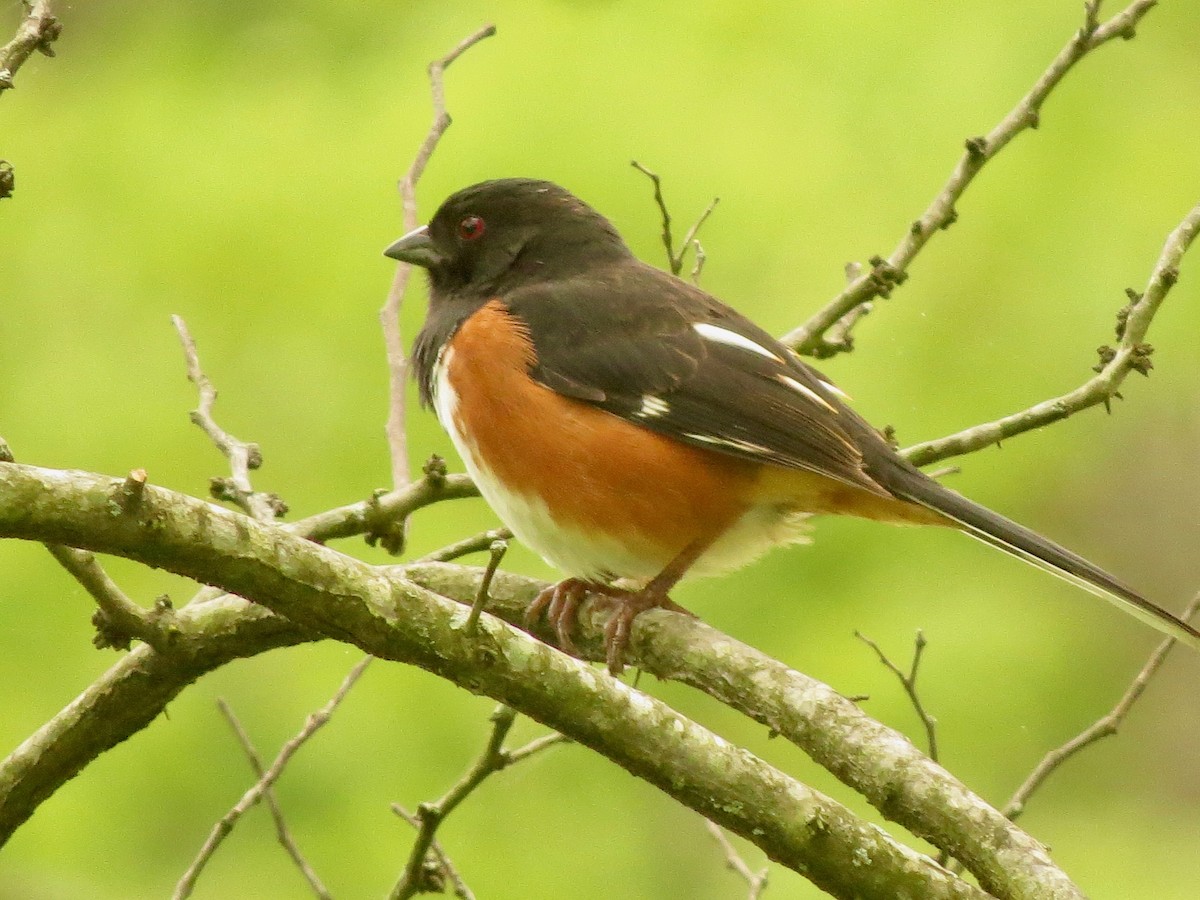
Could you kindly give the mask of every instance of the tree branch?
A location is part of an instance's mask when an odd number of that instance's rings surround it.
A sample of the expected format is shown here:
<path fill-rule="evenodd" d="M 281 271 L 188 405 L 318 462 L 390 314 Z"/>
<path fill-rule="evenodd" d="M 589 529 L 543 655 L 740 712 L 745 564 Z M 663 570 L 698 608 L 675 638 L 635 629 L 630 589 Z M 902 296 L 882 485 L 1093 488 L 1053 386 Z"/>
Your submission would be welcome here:
<path fill-rule="evenodd" d="M 714 198 L 687 231 L 678 249 L 675 249 L 671 228 L 672 219 L 662 191 L 661 177 L 634 159 L 631 166 L 649 178 L 653 186 L 655 203 L 660 213 L 662 225 L 662 240 L 667 255 L 669 268 L 673 275 L 680 276 L 688 249 L 695 250 L 695 262 L 691 275 L 693 283 L 698 283 L 706 257 L 697 238 L 700 229 L 710 216 L 719 202 L 719 198 Z"/>
<path fill-rule="evenodd" d="M 1169 235 L 1143 292 L 1126 291 L 1131 303 L 1120 312 L 1117 329 L 1118 345 L 1116 349 L 1102 347 L 1098 374 L 1071 392 L 1039 403 L 1017 413 L 941 438 L 909 447 L 901 453 L 915 465 L 921 466 L 974 451 L 1016 435 L 1063 419 L 1078 411 L 1101 404 L 1108 405 L 1131 370 L 1148 374 L 1151 364 L 1149 356 L 1153 348 L 1144 342 L 1149 327 L 1166 296 L 1179 278 L 1179 267 L 1185 254 L 1200 230 L 1200 204 L 1196 205 Z"/>
<path fill-rule="evenodd" d="M 7 90 L 14 88 L 14 77 L 17 71 L 36 50 L 52 58 L 55 54 L 52 44 L 61 34 L 61 25 L 52 13 L 49 0 L 24 1 L 23 5 L 29 10 L 20 23 L 13 39 L 0 48 L 0 97 Z"/>
<path fill-rule="evenodd" d="M 49 0 L 38 0 L 31 2 L 24 0 L 23 4 L 28 11 L 22 20 L 13 39 L 0 48 L 0 96 L 14 87 L 14 75 L 35 50 L 47 56 L 54 56 L 53 43 L 61 34 L 61 25 L 51 13 Z M 12 165 L 6 160 L 0 158 L 0 199 L 10 198 L 15 188 L 15 175 Z"/>
<path fill-rule="evenodd" d="M 873 257 L 871 269 L 860 275 L 807 321 L 780 339 L 798 353 L 825 358 L 850 349 L 848 325 L 840 329 L 838 342 L 825 340 L 825 333 L 853 310 L 877 297 L 889 297 L 892 290 L 906 279 L 908 267 L 933 236 L 957 220 L 955 205 L 986 163 L 993 158 L 1017 135 L 1040 124 L 1040 109 L 1048 96 L 1074 66 L 1089 53 L 1115 38 L 1131 39 L 1138 21 L 1156 4 L 1156 0 L 1138 0 L 1103 24 L 1098 24 L 1099 1 L 1085 3 L 1085 23 L 1059 53 L 1030 90 L 987 135 L 967 139 L 963 153 L 948 179 L 921 216 L 912 223 L 899 243 L 887 258 Z"/>
<path fill-rule="evenodd" d="M 350 671 L 331 700 L 317 712 L 309 716 L 302 730 L 284 745 L 270 767 L 215 826 L 195 859 L 179 881 L 173 895 L 173 900 L 183 900 L 191 895 L 198 877 L 209 859 L 245 812 L 258 803 L 262 796 L 278 780 L 292 757 L 315 732 L 325 725 L 370 663 L 372 657 L 366 656 Z"/>
<path fill-rule="evenodd" d="M 490 776 L 563 740 L 562 734 L 552 734 L 539 739 L 516 751 L 508 751 L 503 748 L 504 741 L 516 718 L 516 711 L 501 704 L 491 714 L 492 731 L 483 751 L 470 768 L 449 791 L 437 801 L 419 804 L 415 815 L 394 804 L 393 809 L 417 829 L 418 834 L 401 877 L 390 893 L 391 900 L 405 900 L 427 890 L 429 879 L 429 872 L 426 866 L 428 854 L 433 850 L 437 829 L 459 804 Z M 437 855 L 442 868 L 452 869 L 440 847 Z"/>
<path fill-rule="evenodd" d="M 738 853 L 721 828 L 711 821 L 705 820 L 704 824 L 722 851 L 726 861 L 726 866 L 746 882 L 748 889 L 747 900 L 759 900 L 768 883 L 769 870 L 765 867 L 757 873 L 752 870 Z"/>
<path fill-rule="evenodd" d="M 399 489 L 409 483 L 405 404 L 408 366 L 399 321 L 402 302 L 412 270 L 411 264 L 399 263 L 396 267 L 391 287 L 379 315 L 383 331 L 389 371 L 389 413 L 386 426 L 386 433 L 391 456 L 393 488 Z M 418 226 L 415 191 L 417 183 L 440 139 L 451 123 L 445 104 L 443 77 L 445 69 L 473 46 L 496 32 L 495 26 L 489 24 L 462 41 L 447 55 L 431 63 L 428 68 L 434 112 L 434 120 L 408 171 L 399 184 L 405 232 L 410 231 Z"/>
<path fill-rule="evenodd" d="M 921 699 L 917 686 L 919 668 L 927 641 L 922 631 L 918 630 L 915 638 L 913 655 L 909 670 L 905 672 L 885 654 L 876 642 L 855 630 L 855 635 L 875 652 L 880 661 L 900 682 L 926 732 L 926 736 L 929 758 L 935 762 L 940 762 L 937 738 L 937 719 L 927 712 Z"/>
<path fill-rule="evenodd" d="M 332 900 L 330 893 L 301 852 L 287 825 L 273 788 L 267 787 L 263 793 L 275 825 L 277 838 L 308 883 L 314 895 L 323 900 Z M 260 780 L 265 777 L 266 771 L 252 741 L 229 705 L 222 699 L 217 699 L 217 705 L 241 745 L 253 771 Z"/>
<path fill-rule="evenodd" d="M 213 416 L 213 409 L 218 395 L 215 386 L 202 370 L 196 345 L 183 318 L 173 314 L 171 320 L 178 334 L 185 356 L 188 378 L 196 387 L 199 394 L 199 405 L 190 415 L 191 421 L 201 429 L 230 463 L 231 479 L 212 479 L 211 492 L 214 498 L 233 502 L 258 521 L 269 522 L 287 513 L 287 506 L 278 495 L 254 491 L 249 473 L 262 465 L 263 459 L 259 446 L 252 442 L 243 442 L 220 427 Z"/>
<path fill-rule="evenodd" d="M 1048 857 L 1045 848 L 923 754 L 903 735 L 866 716 L 856 705 L 826 685 L 690 617 L 656 609 L 637 617 L 626 661 L 660 678 L 678 681 L 698 689 L 784 737 L 889 818 L 964 863 L 985 890 L 997 897 L 1080 897 L 1078 891 Z M 408 578 L 439 593 L 470 603 L 481 577 L 482 569 L 436 564 L 407 566 Z M 529 603 L 545 585 L 532 579 L 499 572 L 492 583 L 489 610 L 509 622 L 520 622 Z M 604 661 L 604 628 L 610 611 L 588 600 L 581 607 L 575 643 L 587 659 Z M 539 622 L 538 636 L 553 641 L 553 630 Z"/>
<path fill-rule="evenodd" d="M 307 631 L 286 634 L 290 640 L 304 640 L 316 632 L 354 643 L 372 655 L 410 663 L 499 700 L 602 754 L 707 817 L 756 844 L 768 854 L 838 897 L 894 897 L 898 891 L 924 897 L 983 897 L 982 893 L 848 813 L 844 808 L 725 741 L 653 699 L 570 658 L 485 614 L 473 639 L 462 634 L 467 608 L 398 577 L 395 569 L 378 569 L 233 512 L 147 484 L 136 511 L 114 516 L 110 498 L 121 482 L 107 477 L 8 464 L 0 467 L 0 535 L 75 545 L 159 566 L 254 599 Z M 1032 862 L 1011 861 L 1013 865 L 1045 865 L 1052 878 L 1022 896 L 1080 896 L 1035 846 Z M 23 811 L 0 797 L 0 838 L 8 835 Z M 124 712 L 148 722 L 166 700 L 152 696 L 153 711 L 142 706 Z M 10 786 L 20 762 L 0 764 L 0 786 Z M 635 638 L 655 630 L 654 619 L 635 629 Z M 36 781 L 26 765 L 22 787 L 31 790 Z M 154 650 L 143 648 L 142 661 L 153 662 Z M 32 811 L 28 795 L 22 805 L 25 817 Z M 43 799 L 53 787 L 40 781 Z M 710 667 L 724 658 L 719 654 L 707 660 Z M 181 612 L 205 609 L 202 603 Z"/>
<path fill-rule="evenodd" d="M 1002 812 L 1013 821 L 1023 812 L 1030 797 L 1056 769 L 1073 756 L 1097 741 L 1115 734 L 1134 705 L 1144 692 L 1150 681 L 1159 670 L 1176 642 L 1175 638 L 1167 638 L 1159 644 L 1112 710 L 1062 746 L 1046 754 L 1006 804 Z M 1181 614 L 1183 621 L 1190 621 L 1200 607 L 1200 594 L 1197 594 Z"/>
<path fill-rule="evenodd" d="M 147 644 L 135 648 L 0 762 L 0 847 L 45 800 L 98 756 L 150 725 L 174 698 L 197 678 L 235 659 L 248 657 L 277 648 L 320 639 L 321 635 L 301 627 L 237 597 L 222 594 L 204 603 L 193 603 L 179 610 L 172 622 L 176 637 L 169 652 L 159 652 Z"/>

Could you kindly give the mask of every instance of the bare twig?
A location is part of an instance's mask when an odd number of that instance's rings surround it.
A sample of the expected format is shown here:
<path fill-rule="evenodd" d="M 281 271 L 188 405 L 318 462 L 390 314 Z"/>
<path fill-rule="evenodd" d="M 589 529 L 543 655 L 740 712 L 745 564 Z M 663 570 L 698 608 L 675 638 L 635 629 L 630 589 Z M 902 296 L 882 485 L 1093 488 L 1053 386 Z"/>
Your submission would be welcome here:
<path fill-rule="evenodd" d="M 806 322 L 783 337 L 782 341 L 800 353 L 825 358 L 849 348 L 844 341 L 847 329 L 843 329 L 838 343 L 824 339 L 825 332 L 854 308 L 877 297 L 886 297 L 906 278 L 909 265 L 926 244 L 937 232 L 950 226 L 957 218 L 955 205 L 980 170 L 1018 134 L 1039 125 L 1041 107 L 1051 92 L 1082 57 L 1114 38 L 1131 38 L 1138 22 L 1155 4 L 1157 0 L 1137 0 L 1102 25 L 1097 21 L 1099 2 L 1085 3 L 1085 23 L 1064 47 L 1030 90 L 987 135 L 967 139 L 963 154 L 947 181 L 921 216 L 911 224 L 901 241 L 887 258 L 876 257 L 871 260 L 872 268 L 858 277 Z"/>
<path fill-rule="evenodd" d="M 61 34 L 61 25 L 51 12 L 49 0 L 24 1 L 27 13 L 19 25 L 14 38 L 0 49 L 0 97 L 7 90 L 14 88 L 14 77 L 16 72 L 36 50 L 47 56 L 54 56 L 53 43 Z M 15 175 L 12 165 L 6 160 L 0 158 L 0 199 L 10 198 L 15 188 Z"/>
<path fill-rule="evenodd" d="M 26 14 L 19 25 L 14 38 L 0 49 L 0 97 L 6 90 L 14 88 L 13 79 L 17 71 L 36 50 L 52 58 L 55 54 L 52 44 L 61 34 L 61 25 L 52 13 L 49 0 L 25 0 Z"/>
<path fill-rule="evenodd" d="M 415 814 L 408 812 L 398 805 L 393 805 L 393 810 L 417 828 L 418 833 L 403 873 L 389 896 L 393 900 L 405 900 L 426 889 L 432 879 L 436 881 L 443 872 L 429 866 L 428 856 L 434 847 L 436 832 L 442 821 L 488 777 L 551 746 L 567 739 L 561 734 L 546 735 L 514 751 L 503 750 L 503 743 L 516 718 L 516 710 L 500 704 L 491 714 L 492 730 L 484 750 L 464 775 L 439 800 L 420 804 Z M 433 850 L 441 863 L 447 861 L 444 852 L 438 847 Z M 460 892 L 459 897 L 470 896 Z"/>
<path fill-rule="evenodd" d="M 98 609 L 93 621 L 97 629 L 94 642 L 98 648 L 111 647 L 128 650 L 130 639 L 136 638 L 150 645 L 160 652 L 169 652 L 173 632 L 170 622 L 171 610 L 169 603 L 160 603 L 153 612 L 146 610 L 126 595 L 106 572 L 91 552 L 56 544 L 46 543 L 47 550 L 80 584 L 94 600 Z"/>
<path fill-rule="evenodd" d="M 463 900 L 475 900 L 475 896 L 467 885 L 438 840 L 434 838 L 429 841 L 429 847 L 422 865 L 421 877 L 423 889 L 417 892 L 444 893 L 444 882 L 449 881 L 455 896 Z M 392 803 L 391 810 L 419 831 L 422 821 L 418 815 L 409 811 L 402 804 Z"/>
<path fill-rule="evenodd" d="M 748 888 L 747 900 L 758 900 L 767 886 L 769 869 L 765 867 L 758 872 L 752 870 L 737 852 L 735 848 L 722 829 L 717 825 L 706 818 L 704 822 L 707 829 L 719 845 L 725 857 L 727 868 L 739 875 L 747 884 Z"/>
<path fill-rule="evenodd" d="M 1131 370 L 1147 374 L 1151 367 L 1150 355 L 1153 348 L 1144 341 L 1148 329 L 1166 296 L 1179 277 L 1179 267 L 1185 254 L 1200 230 L 1200 204 L 1196 205 L 1169 235 L 1143 292 L 1126 291 L 1130 301 L 1118 318 L 1118 343 L 1115 349 L 1102 346 L 1099 373 L 1071 392 L 1039 403 L 1017 413 L 938 439 L 913 446 L 903 451 L 903 455 L 915 465 L 925 465 L 947 458 L 969 453 L 1007 438 L 1051 423 L 1093 406 L 1110 403 Z"/>
<path fill-rule="evenodd" d="M 693 239 L 694 257 L 694 264 L 690 274 L 691 280 L 694 285 L 699 285 L 703 269 L 707 259 L 707 255 L 699 239 Z"/>
<path fill-rule="evenodd" d="M 1173 638 L 1167 638 L 1158 645 L 1112 710 L 1063 745 L 1047 753 L 1009 800 L 1001 812 L 1011 820 L 1015 820 L 1023 812 L 1030 797 L 1060 765 L 1095 742 L 1116 733 L 1133 706 L 1143 694 L 1150 681 L 1160 669 L 1170 651 L 1177 641 Z M 1188 622 L 1200 608 L 1200 594 L 1197 594 L 1179 616 Z"/>
<path fill-rule="evenodd" d="M 371 662 L 372 656 L 365 656 L 348 674 L 335 694 L 325 706 L 309 716 L 302 730 L 284 745 L 271 765 L 258 780 L 214 827 L 202 848 L 178 883 L 172 900 L 182 900 L 190 895 L 201 872 L 218 847 L 244 814 L 260 800 L 263 794 L 276 782 L 295 753 L 328 721 Z"/>
<path fill-rule="evenodd" d="M 900 681 L 926 732 L 929 758 L 937 763 L 939 759 L 936 733 L 937 719 L 927 712 L 921 700 L 917 686 L 917 680 L 919 667 L 927 641 L 922 631 L 918 630 L 916 634 L 913 657 L 907 674 L 894 663 L 874 641 L 856 630 L 854 635 L 875 651 L 882 664 L 892 672 Z"/>
<path fill-rule="evenodd" d="M 199 406 L 190 413 L 191 421 L 203 430 L 218 449 L 230 461 L 231 479 L 213 478 L 210 490 L 215 498 L 233 502 L 254 518 L 264 522 L 271 522 L 286 513 L 287 507 L 278 495 L 255 491 L 250 481 L 249 472 L 262 466 L 262 454 L 257 444 L 244 442 L 225 431 L 217 424 L 211 413 L 218 395 L 215 387 L 202 370 L 196 345 L 182 316 L 172 315 L 172 321 L 177 331 L 185 354 L 188 378 L 196 386 L 199 396 Z"/>
<path fill-rule="evenodd" d="M 482 532 L 434 551 L 420 558 L 414 562 L 448 562 L 469 554 L 490 550 L 495 542 L 511 540 L 513 536 L 510 530 L 506 528 L 498 528 Z"/>
<path fill-rule="evenodd" d="M 669 267 L 673 275 L 679 276 L 683 268 L 685 257 L 689 248 L 694 249 L 696 256 L 696 262 L 691 274 L 693 282 L 697 283 L 706 258 L 697 237 L 699 230 L 710 216 L 720 200 L 715 197 L 686 233 L 677 252 L 671 230 L 672 218 L 663 196 L 660 176 L 634 159 L 631 163 L 633 168 L 645 175 L 651 180 L 654 190 L 654 200 L 660 212 L 662 224 L 662 240 L 667 254 Z"/>
<path fill-rule="evenodd" d="M 314 895 L 325 900 L 330 900 L 331 896 L 319 877 L 301 853 L 287 825 L 272 788 L 267 788 L 263 793 L 275 825 L 278 840 L 307 881 Z M 261 760 L 249 736 L 232 710 L 225 700 L 218 698 L 217 705 L 240 743 L 256 776 L 261 779 L 265 774 Z"/>
<path fill-rule="evenodd" d="M 499 539 L 490 544 L 490 557 L 473 603 L 464 626 L 464 632 L 469 635 L 474 634 L 478 624 L 479 618 L 487 603 L 491 583 L 498 567 L 508 549 L 507 541 Z"/>
<path fill-rule="evenodd" d="M 398 263 L 385 303 L 379 313 L 383 332 L 389 370 L 389 413 L 386 426 L 386 432 L 391 458 L 393 488 L 401 488 L 409 482 L 407 439 L 405 421 L 405 394 L 408 366 L 399 324 L 401 304 L 413 269 L 408 263 Z M 399 184 L 405 232 L 418 227 L 415 187 L 440 139 L 451 123 L 445 104 L 443 76 L 445 69 L 478 42 L 496 33 L 495 26 L 489 24 L 462 41 L 447 55 L 430 63 L 428 68 L 434 112 L 434 120 L 409 169 Z"/>
<path fill-rule="evenodd" d="M 72 575 L 94 600 L 98 608 L 92 620 L 97 630 L 92 642 L 100 649 L 111 647 L 124 650 L 129 649 L 131 639 L 138 639 L 162 652 L 168 652 L 174 633 L 170 620 L 171 610 L 170 603 L 161 598 L 154 611 L 147 611 L 130 598 L 105 571 L 93 553 L 60 544 L 44 543 L 45 548 L 67 572 Z M 9 445 L 0 437 L 0 463 L 10 463 L 16 461 Z"/>
<path fill-rule="evenodd" d="M 366 534 L 370 542 L 380 542 L 393 556 L 403 548 L 389 541 L 389 525 L 426 506 L 446 500 L 477 497 L 479 493 L 468 475 L 455 473 L 436 477 L 425 477 L 400 489 L 377 493 L 365 500 L 328 510 L 282 526 L 286 530 L 315 541 L 320 542 Z"/>
<path fill-rule="evenodd" d="M 873 304 L 867 300 L 856 305 L 842 316 L 829 328 L 825 341 L 831 348 L 836 348 L 844 353 L 853 349 L 853 338 L 851 331 L 860 319 L 873 310 Z M 844 270 L 847 283 L 852 284 L 862 276 L 862 265 L 854 260 L 845 264 Z"/>

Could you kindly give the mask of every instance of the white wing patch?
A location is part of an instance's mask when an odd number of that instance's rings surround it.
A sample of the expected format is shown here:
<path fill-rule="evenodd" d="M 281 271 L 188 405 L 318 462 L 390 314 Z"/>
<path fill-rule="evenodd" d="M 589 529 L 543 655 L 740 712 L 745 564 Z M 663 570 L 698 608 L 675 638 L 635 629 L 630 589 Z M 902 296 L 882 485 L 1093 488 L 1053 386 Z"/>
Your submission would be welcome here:
<path fill-rule="evenodd" d="M 695 323 L 692 328 L 704 339 L 714 342 L 756 353 L 766 358 L 782 363 L 783 361 L 778 355 L 749 338 L 728 329 L 709 323 Z"/>
<path fill-rule="evenodd" d="M 821 385 L 825 389 L 847 401 L 852 401 L 852 397 L 844 391 L 832 383 L 823 379 L 819 379 Z"/>
<path fill-rule="evenodd" d="M 825 407 L 831 412 L 837 414 L 837 409 L 819 394 L 803 384 L 787 375 L 779 374 L 776 377 L 781 383 Z"/>
<path fill-rule="evenodd" d="M 648 394 L 642 396 L 642 406 L 633 414 L 637 417 L 643 419 L 655 418 L 667 414 L 670 410 L 670 406 L 666 401 L 653 395 Z"/>
<path fill-rule="evenodd" d="M 736 450 L 756 455 L 767 456 L 773 452 L 768 448 L 748 441 L 718 437 L 699 433 L 685 433 L 683 437 L 700 442 L 712 445 Z"/>

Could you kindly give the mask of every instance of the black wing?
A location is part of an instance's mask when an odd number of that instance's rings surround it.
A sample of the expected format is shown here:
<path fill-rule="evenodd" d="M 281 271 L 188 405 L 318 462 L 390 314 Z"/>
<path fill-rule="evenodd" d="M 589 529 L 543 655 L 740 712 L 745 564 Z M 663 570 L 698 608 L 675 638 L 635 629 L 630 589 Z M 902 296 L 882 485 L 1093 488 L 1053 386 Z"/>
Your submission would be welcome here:
<path fill-rule="evenodd" d="M 864 448 L 871 456 L 882 439 L 839 400 L 837 390 L 759 327 L 706 293 L 648 265 L 625 263 L 569 279 L 540 284 L 512 293 L 504 299 L 513 313 L 528 323 L 538 358 L 532 376 L 554 391 L 595 405 L 637 424 L 687 443 L 745 458 L 813 471 L 880 494 L 889 494 L 864 471 Z"/>

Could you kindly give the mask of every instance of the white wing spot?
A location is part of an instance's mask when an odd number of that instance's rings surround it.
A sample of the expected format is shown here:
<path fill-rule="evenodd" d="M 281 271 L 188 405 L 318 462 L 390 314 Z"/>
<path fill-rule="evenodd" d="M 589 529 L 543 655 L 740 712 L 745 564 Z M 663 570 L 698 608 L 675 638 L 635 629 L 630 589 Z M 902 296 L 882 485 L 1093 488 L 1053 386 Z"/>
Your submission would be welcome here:
<path fill-rule="evenodd" d="M 642 406 L 633 414 L 639 418 L 645 419 L 658 417 L 667 414 L 670 410 L 669 404 L 664 400 L 653 395 L 647 394 L 642 397 Z"/>
<path fill-rule="evenodd" d="M 696 441 L 761 456 L 767 456 L 772 455 L 772 451 L 767 447 L 739 439 L 731 439 L 697 433 L 685 433 L 683 437 Z"/>
<path fill-rule="evenodd" d="M 709 323 L 693 323 L 693 329 L 704 339 L 756 353 L 769 359 L 782 363 L 783 361 L 778 355 L 749 338 L 728 329 Z"/>
<path fill-rule="evenodd" d="M 821 385 L 832 393 L 848 401 L 853 399 L 850 395 L 832 383 L 823 379 L 819 379 Z"/>
<path fill-rule="evenodd" d="M 809 398 L 815 401 L 830 411 L 837 414 L 837 409 L 815 391 L 789 376 L 780 374 L 776 376 L 779 381 L 788 387 Z"/>

